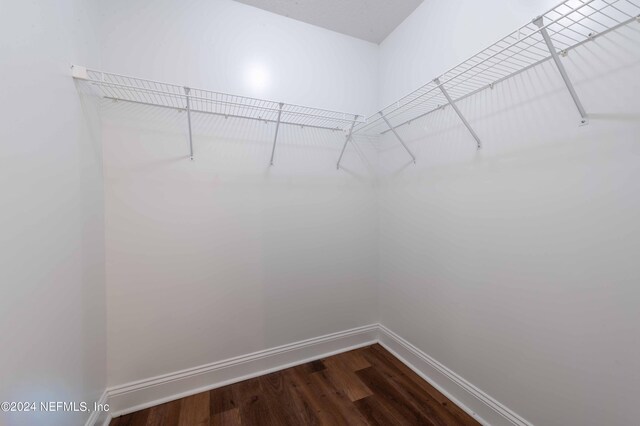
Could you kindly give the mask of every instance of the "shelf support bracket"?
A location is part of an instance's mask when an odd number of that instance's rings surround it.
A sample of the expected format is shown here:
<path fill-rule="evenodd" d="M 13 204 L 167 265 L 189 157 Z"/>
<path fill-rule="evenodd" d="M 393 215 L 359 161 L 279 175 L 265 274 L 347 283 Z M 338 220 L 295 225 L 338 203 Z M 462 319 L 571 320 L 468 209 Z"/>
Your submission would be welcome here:
<path fill-rule="evenodd" d="M 537 17 L 532 22 L 540 28 L 540 32 L 556 65 L 567 88 L 576 106 L 581 117 L 580 126 L 588 124 L 588 116 L 576 92 L 564 66 L 556 50 L 545 26 L 544 25 L 544 16 Z"/>
<path fill-rule="evenodd" d="M 407 146 L 396 130 L 391 124 L 382 112 L 378 112 L 391 131 L 402 145 L 407 152 L 408 152 L 412 159 L 414 164 L 416 163 L 416 158 L 414 155 Z"/>
<path fill-rule="evenodd" d="M 278 115 L 275 132 L 273 145 L 272 150 L 271 158 L 270 162 L 270 166 L 274 166 L 274 159 L 276 146 L 278 135 L 279 128 L 281 120 L 282 111 L 284 104 L 285 103 L 279 103 L 279 108 Z"/>
<path fill-rule="evenodd" d="M 187 87 L 184 87 L 184 89 L 186 97 L 186 107 L 188 123 L 189 144 L 190 150 L 190 159 L 193 160 L 194 158 L 193 146 L 192 137 L 192 126 L 191 119 L 190 96 L 190 91 L 191 89 Z"/>
<path fill-rule="evenodd" d="M 347 136 L 344 143 L 341 153 L 338 160 L 336 169 L 338 169 L 339 171 L 341 161 L 345 152 L 347 146 L 349 141 L 352 139 L 353 130 L 355 126 L 357 120 L 359 116 L 355 115 Z"/>
<path fill-rule="evenodd" d="M 482 144 L 479 137 L 464 116 L 448 93 L 442 83 L 441 85 L 440 78 L 434 79 L 435 84 L 439 87 L 444 96 L 447 100 L 464 125 L 475 140 L 477 144 L 477 148 L 480 149 Z"/>

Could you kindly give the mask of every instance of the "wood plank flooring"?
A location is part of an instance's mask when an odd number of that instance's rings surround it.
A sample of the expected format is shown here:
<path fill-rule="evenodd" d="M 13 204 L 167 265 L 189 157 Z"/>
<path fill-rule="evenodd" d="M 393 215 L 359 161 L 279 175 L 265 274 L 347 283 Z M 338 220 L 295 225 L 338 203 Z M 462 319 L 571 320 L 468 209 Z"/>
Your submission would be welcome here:
<path fill-rule="evenodd" d="M 209 425 L 242 426 L 321 425 L 421 425 L 437 426 L 444 425 L 479 425 L 476 421 L 379 345 L 367 347 L 198 394 L 113 419 L 110 426 L 194 426 Z"/>

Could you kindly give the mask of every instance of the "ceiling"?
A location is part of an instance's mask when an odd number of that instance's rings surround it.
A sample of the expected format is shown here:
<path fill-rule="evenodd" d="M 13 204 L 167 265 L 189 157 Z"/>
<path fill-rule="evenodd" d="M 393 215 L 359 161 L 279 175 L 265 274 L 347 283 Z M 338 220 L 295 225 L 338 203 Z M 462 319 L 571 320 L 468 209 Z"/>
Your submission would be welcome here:
<path fill-rule="evenodd" d="M 242 3 L 297 20 L 378 44 L 384 40 L 395 28 L 421 4 L 423 0 L 235 0 Z"/>

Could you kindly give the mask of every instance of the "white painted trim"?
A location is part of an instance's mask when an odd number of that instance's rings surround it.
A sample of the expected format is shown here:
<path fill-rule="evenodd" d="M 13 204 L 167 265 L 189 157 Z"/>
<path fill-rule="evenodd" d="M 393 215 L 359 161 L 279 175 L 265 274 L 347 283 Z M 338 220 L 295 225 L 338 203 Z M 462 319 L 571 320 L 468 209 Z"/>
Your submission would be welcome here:
<path fill-rule="evenodd" d="M 379 343 L 401 361 L 462 409 L 471 415 L 483 425 L 503 426 L 533 426 L 532 424 L 469 382 L 392 331 L 379 324 Z"/>
<path fill-rule="evenodd" d="M 108 412 L 93 411 L 90 415 L 85 424 L 85 426 L 94 426 L 98 424 L 108 425 L 111 419 L 111 417 Z M 97 404 L 103 405 L 107 402 L 108 396 L 108 392 L 109 391 L 105 390 L 97 402 Z"/>
<path fill-rule="evenodd" d="M 111 408 L 102 426 L 107 426 L 112 418 L 192 395 L 333 355 L 376 343 L 380 344 L 391 353 L 453 402 L 484 425 L 503 426 L 533 426 L 532 424 L 484 392 L 383 325 L 374 324 L 301 341 L 155 377 L 108 388 L 100 401 L 107 398 Z M 93 412 L 91 419 L 98 420 Z M 87 426 L 97 424 L 87 421 Z"/>
<path fill-rule="evenodd" d="M 330 334 L 240 356 L 221 361 L 108 388 L 110 415 L 115 417 L 202 392 L 312 361 L 339 353 L 373 344 L 378 341 L 378 325 L 374 324 Z"/>

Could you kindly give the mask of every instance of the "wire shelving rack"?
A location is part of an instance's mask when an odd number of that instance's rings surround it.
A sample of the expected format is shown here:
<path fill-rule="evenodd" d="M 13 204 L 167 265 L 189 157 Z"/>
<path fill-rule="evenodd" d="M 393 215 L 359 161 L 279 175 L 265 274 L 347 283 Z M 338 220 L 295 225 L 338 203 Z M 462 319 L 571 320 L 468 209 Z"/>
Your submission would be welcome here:
<path fill-rule="evenodd" d="M 348 144 L 355 135 L 378 136 L 391 131 L 415 162 L 416 158 L 402 139 L 397 129 L 449 105 L 453 109 L 481 148 L 481 140 L 457 106 L 457 102 L 549 60 L 553 60 L 579 113 L 581 125 L 588 124 L 588 116 L 563 65 L 562 58 L 571 50 L 602 35 L 635 21 L 640 22 L 640 0 L 566 0 L 515 31 L 365 120 L 358 115 L 192 88 L 74 66 L 73 77 L 87 81 L 103 98 L 187 111 L 191 159 L 193 159 L 193 144 L 191 130 L 191 113 L 211 114 L 220 116 L 261 121 L 276 124 L 270 164 L 273 165 L 280 124 L 346 132 L 346 137 L 337 164 L 338 169 Z"/>
<path fill-rule="evenodd" d="M 188 120 L 191 155 L 193 159 L 193 152 L 190 117 L 191 113 L 211 114 L 228 118 L 236 118 L 254 120 L 277 124 L 274 139 L 274 153 L 279 125 L 290 125 L 335 131 L 347 132 L 358 123 L 364 123 L 362 116 L 340 112 L 223 93 L 149 80 L 74 66 L 73 77 L 88 82 L 95 92 L 103 98 L 140 104 L 179 110 L 188 112 Z M 273 155 L 270 163 L 273 164 Z"/>
<path fill-rule="evenodd" d="M 588 124 L 588 117 L 574 89 L 560 58 L 567 55 L 570 50 L 633 21 L 640 21 L 640 0 L 567 0 L 536 18 L 470 58 L 448 70 L 438 77 L 395 102 L 356 126 L 354 134 L 378 135 L 393 132 L 411 156 L 415 159 L 398 134 L 397 129 L 446 106 L 451 105 L 477 142 L 480 149 L 480 139 L 456 106 L 457 102 L 551 59 L 555 62 L 574 101 L 581 117 L 580 124 Z"/>

